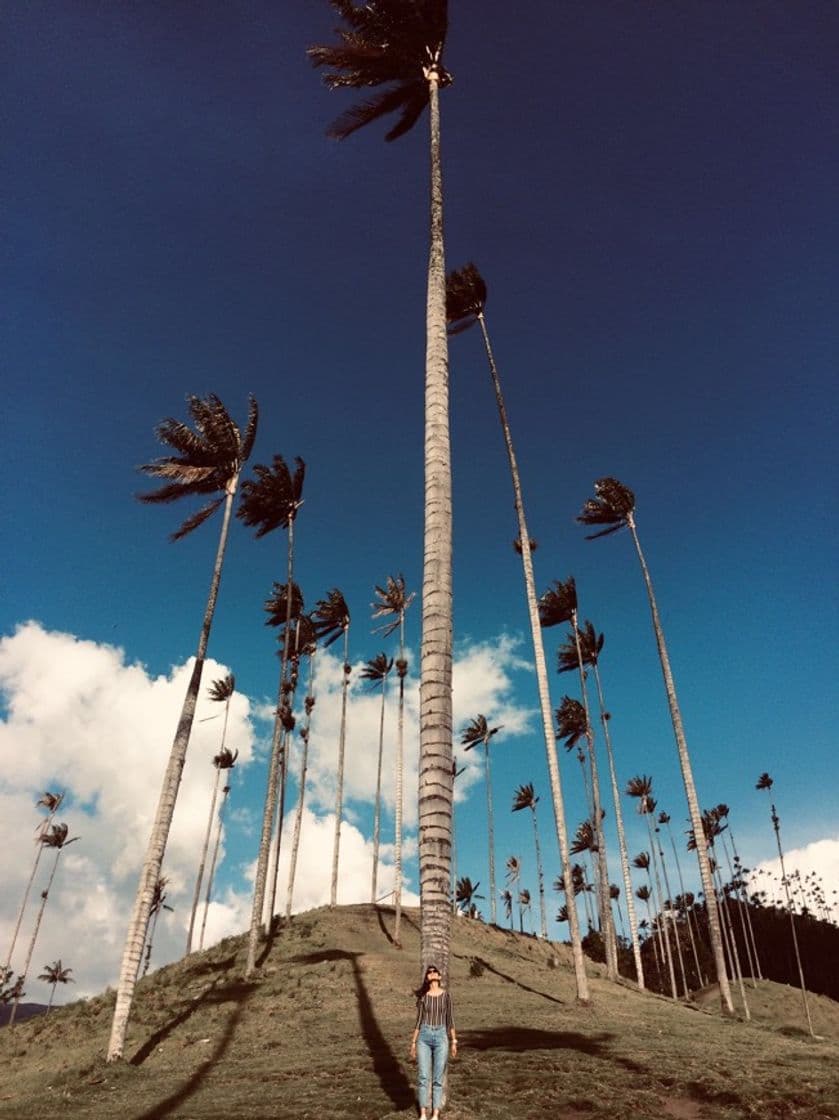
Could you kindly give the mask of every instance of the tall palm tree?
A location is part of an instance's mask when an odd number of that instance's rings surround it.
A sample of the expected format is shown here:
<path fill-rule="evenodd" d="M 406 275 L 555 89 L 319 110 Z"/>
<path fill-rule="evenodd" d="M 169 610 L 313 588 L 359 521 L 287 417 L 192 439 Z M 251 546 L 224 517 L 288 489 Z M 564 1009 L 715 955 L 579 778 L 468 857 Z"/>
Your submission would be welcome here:
<path fill-rule="evenodd" d="M 536 811 L 536 806 L 540 798 L 535 793 L 533 783 L 528 783 L 517 788 L 514 795 L 512 807 L 513 812 L 530 809 L 532 817 L 540 903 L 541 931 L 541 937 L 547 940 L 548 933 L 543 869 Z"/>
<path fill-rule="evenodd" d="M 211 803 L 195 887 L 188 931 L 186 950 L 187 955 L 191 954 L 194 929 L 208 851 L 215 814 L 221 770 L 216 761 L 218 754 L 213 761 L 216 772 L 211 799 Z M 210 700 L 225 704 L 221 743 L 221 750 L 224 750 L 229 716 L 230 701 L 235 691 L 235 676 L 231 673 L 225 677 L 214 681 L 207 690 Z"/>
<path fill-rule="evenodd" d="M 528 531 L 524 507 L 520 476 L 498 372 L 494 358 L 484 313 L 487 296 L 486 284 L 475 265 L 471 263 L 450 274 L 447 281 L 446 308 L 450 334 L 460 333 L 477 321 L 481 328 L 510 470 L 519 535 L 514 545 L 521 557 L 534 660 L 557 841 L 565 880 L 570 882 L 570 858 L 563 795 L 552 720 L 552 706 L 536 590 L 532 556 L 535 544 Z M 585 1004 L 590 1000 L 578 915 L 572 898 L 568 897 L 568 917 L 578 1001 Z"/>
<path fill-rule="evenodd" d="M 41 856 L 44 849 L 41 839 L 48 831 L 63 800 L 64 796 L 63 792 L 59 794 L 46 791 L 36 803 L 36 807 L 43 806 L 47 811 L 47 816 L 38 824 L 35 836 L 36 852 L 34 861 L 17 916 L 10 945 L 5 962 L 0 968 L 0 975 L 11 975 L 10 966 L 21 924 L 28 901 L 30 891 L 37 872 Z"/>
<path fill-rule="evenodd" d="M 223 820 L 231 788 L 228 778 L 222 788 L 222 801 L 218 812 L 213 852 L 207 882 L 199 941 L 199 950 L 203 949 L 209 907 L 211 900 L 223 827 Z M 232 752 L 224 746 L 213 759 L 213 764 L 219 772 L 223 770 L 227 774 L 234 767 L 238 757 L 238 750 Z"/>
<path fill-rule="evenodd" d="M 360 7 L 349 0 L 330 0 L 344 22 L 335 45 L 310 47 L 309 55 L 314 65 L 327 67 L 325 82 L 331 88 L 347 87 L 357 89 L 386 85 L 374 98 L 351 107 L 333 125 L 330 133 L 338 139 L 391 112 L 399 112 L 398 122 L 385 136 L 391 141 L 411 130 L 427 104 L 430 111 L 430 245 L 428 265 L 425 391 L 425 506 L 420 699 L 419 848 L 421 911 L 421 964 L 436 963 L 447 977 L 451 920 L 449 889 L 451 842 L 452 682 L 452 498 L 443 222 L 443 199 L 438 91 L 452 81 L 441 61 L 448 23 L 448 0 L 372 0 Z"/>
<path fill-rule="evenodd" d="M 611 716 L 606 707 L 603 687 L 599 667 L 599 659 L 605 643 L 605 634 L 597 633 L 591 621 L 585 620 L 582 627 L 576 627 L 576 634 L 569 636 L 558 651 L 558 671 L 562 673 L 575 670 L 580 662 L 594 669 L 600 716 L 606 747 L 625 897 L 637 981 L 640 988 L 644 988 L 644 977 L 628 854 L 614 755 L 609 727 Z"/>
<path fill-rule="evenodd" d="M 630 530 L 645 584 L 679 759 L 692 828 L 698 833 L 701 828 L 701 811 L 668 654 L 650 574 L 640 544 L 635 523 L 635 498 L 632 491 L 614 478 L 606 477 L 595 481 L 595 496 L 586 501 L 577 520 L 586 526 L 607 526 L 586 538 L 593 539 L 616 532 L 625 527 Z M 708 909 L 709 934 L 723 1009 L 729 1014 L 735 1014 L 725 964 L 719 917 L 708 855 L 702 845 L 697 845 L 697 854 L 700 873 Z"/>
<path fill-rule="evenodd" d="M 400 947 L 402 880 L 402 841 L 404 762 L 404 719 L 405 681 L 409 664 L 405 655 L 405 615 L 415 596 L 414 592 L 407 593 L 405 577 L 401 573 L 396 576 L 388 576 L 384 587 L 377 585 L 374 590 L 377 601 L 372 604 L 374 620 L 381 618 L 387 619 L 376 631 L 387 637 L 398 629 L 399 635 L 399 648 L 396 663 L 399 686 L 395 780 L 394 898 L 395 908 L 393 943 Z M 454 843 L 454 827 L 452 822 L 452 846 Z M 456 768 L 452 760 L 453 780 Z M 454 865 L 454 853 L 452 849 L 452 865 Z"/>
<path fill-rule="evenodd" d="M 371 889 L 371 902 L 375 905 L 378 895 L 377 887 L 380 844 L 382 762 L 383 764 L 384 724 L 387 681 L 395 660 L 382 651 L 372 659 L 368 660 L 360 674 L 360 678 L 380 686 L 380 708 L 376 790 L 374 810 L 373 851 L 373 859 Z"/>
<path fill-rule="evenodd" d="M 596 766 L 591 726 L 586 705 L 565 695 L 557 712 L 558 729 L 557 736 L 563 740 L 569 750 L 582 741 L 587 742 L 591 767 L 591 782 L 592 796 L 590 806 L 592 827 L 596 836 L 596 843 L 592 850 L 596 857 L 597 872 L 595 879 L 601 932 L 603 937 L 608 977 L 614 981 L 618 977 L 616 944 L 609 892 L 609 883 L 602 821 L 604 814 L 599 793 L 599 780 Z M 543 617 L 548 617 L 548 601 L 553 592 L 548 592 L 540 602 Z"/>
<path fill-rule="evenodd" d="M 165 876 L 160 876 L 157 881 L 154 889 L 151 910 L 151 918 L 146 940 L 143 973 L 144 977 L 149 970 L 156 927 L 159 917 L 163 910 L 173 912 L 173 907 L 166 903 L 166 888 L 169 882 L 169 878 Z"/>
<path fill-rule="evenodd" d="M 531 909 L 531 895 L 529 890 L 525 888 L 520 890 L 518 898 L 519 904 L 520 931 L 523 935 L 524 931 L 523 920 L 525 912 L 530 913 Z"/>
<path fill-rule="evenodd" d="M 299 662 L 301 657 L 307 656 L 309 669 L 307 693 L 304 700 L 304 724 L 300 731 L 302 746 L 298 787 L 298 799 L 295 817 L 289 866 L 285 915 L 288 920 L 292 913 L 294 887 L 302 824 L 308 768 L 308 757 L 312 714 L 315 705 L 314 686 L 314 669 L 317 646 L 314 623 L 309 616 L 301 615 L 294 630 L 295 640 L 293 650 L 290 656 L 293 661 L 292 679 L 296 681 L 299 673 Z"/>
<path fill-rule="evenodd" d="M 39 975 L 38 979 L 51 985 L 51 989 L 49 1001 L 46 1014 L 49 1013 L 53 1004 L 54 997 L 57 984 L 66 984 L 74 981 L 70 974 L 74 970 L 69 967 L 64 967 L 61 959 L 50 964 L 44 966 L 44 971 Z"/>
<path fill-rule="evenodd" d="M 511 931 L 513 928 L 513 897 L 512 892 L 506 888 L 499 893 L 504 907 L 505 916 L 509 922 Z"/>
<path fill-rule="evenodd" d="M 660 955 L 656 937 L 661 944 L 661 933 L 660 926 L 654 920 L 651 905 L 651 891 L 649 885 L 643 884 L 635 890 L 636 897 L 647 905 L 648 919 L 640 923 L 640 928 L 649 927 L 659 984 L 663 984 L 663 973 L 661 961 L 663 954 L 663 946 Z M 637 861 L 643 856 L 649 858 L 647 853 L 641 853 L 632 861 L 635 866 L 648 868 L 649 863 L 642 864 Z"/>
<path fill-rule="evenodd" d="M 484 765 L 487 806 L 489 863 L 490 915 L 491 924 L 497 924 L 494 846 L 494 829 L 490 759 L 490 741 L 502 727 L 490 728 L 484 715 L 479 714 L 462 731 L 460 741 L 467 751 L 481 743 L 484 748 Z"/>
<path fill-rule="evenodd" d="M 332 908 L 337 904 L 337 894 L 341 821 L 343 810 L 343 793 L 345 758 L 347 697 L 351 667 L 348 658 L 348 645 L 350 613 L 342 593 L 336 588 L 329 592 L 326 600 L 319 600 L 312 615 L 316 637 L 319 641 L 323 640 L 324 649 L 343 636 L 342 691 L 342 700 L 338 750 L 335 820 L 330 901 Z"/>
<path fill-rule="evenodd" d="M 726 840 L 726 831 L 731 836 L 731 827 L 728 819 L 730 811 L 726 804 L 720 803 L 711 811 L 718 822 L 726 820 L 726 827 L 720 830 L 719 836 L 729 871 L 729 880 L 723 889 L 727 907 L 729 894 L 733 894 L 738 902 L 736 907 L 743 944 L 745 948 L 752 988 L 757 989 L 759 970 L 755 957 L 752 952 L 752 943 L 749 936 L 751 922 L 747 920 L 748 908 L 745 904 L 745 891 L 742 879 L 735 874 L 735 870 Z"/>
<path fill-rule="evenodd" d="M 258 539 L 279 528 L 287 531 L 286 568 L 286 588 L 292 589 L 284 602 L 285 611 L 282 620 L 284 638 L 289 636 L 294 615 L 294 551 L 296 518 L 303 503 L 303 487 L 305 476 L 305 462 L 297 456 L 293 473 L 281 455 L 275 454 L 270 467 L 260 464 L 255 467 L 255 479 L 245 483 L 237 516 L 248 526 L 253 528 Z M 245 975 L 251 976 L 255 968 L 257 946 L 263 919 L 272 835 L 280 789 L 285 775 L 285 755 L 281 747 L 288 716 L 286 704 L 287 641 L 282 648 L 282 652 L 259 849 L 257 861 Z M 281 625 L 277 618 L 271 625 Z"/>
<path fill-rule="evenodd" d="M 456 838 L 457 834 L 455 812 L 455 800 L 453 796 L 452 809 L 452 844 L 451 867 L 451 889 L 453 913 L 457 912 L 456 892 L 457 872 L 457 853 Z M 453 788 L 457 778 L 465 771 L 465 767 L 458 767 L 456 758 L 452 759 L 452 778 Z"/>
<path fill-rule="evenodd" d="M 217 396 L 211 393 L 206 399 L 188 396 L 188 407 L 195 429 L 171 417 L 163 421 L 157 429 L 158 440 L 174 452 L 139 468 L 147 474 L 165 480 L 159 489 L 140 496 L 141 502 L 168 503 L 183 497 L 219 494 L 186 520 L 172 536 L 175 541 L 192 532 L 223 506 L 222 526 L 194 664 L 169 758 L 125 942 L 108 1051 L 108 1061 L 119 1060 L 123 1054 L 125 1037 L 153 900 L 154 885 L 159 877 L 186 755 L 219 588 L 234 499 L 242 469 L 251 454 L 257 430 L 258 410 L 255 398 L 249 397 L 249 415 L 243 434 Z"/>
<path fill-rule="evenodd" d="M 733 888 L 736 890 L 740 904 L 738 908 L 742 925 L 745 925 L 744 938 L 747 948 L 754 986 L 758 987 L 756 981 L 763 979 L 748 901 L 745 878 L 746 870 L 742 865 L 730 821 L 728 821 L 728 838 L 731 842 L 733 858 L 729 855 L 725 834 L 722 835 L 723 846 L 728 864 Z M 727 805 L 721 804 L 716 807 L 716 811 L 719 816 L 728 820 L 729 810 Z"/>
<path fill-rule="evenodd" d="M 36 918 L 23 967 L 19 977 L 19 991 L 14 1000 L 8 1023 L 10 1028 L 14 1023 L 18 1006 L 23 993 L 22 989 L 27 977 L 44 912 L 57 869 L 60 857 L 64 849 L 79 838 L 73 837 L 68 839 L 68 827 L 65 823 L 50 825 L 49 830 L 41 835 L 40 844 L 55 851 L 55 857 L 47 885 L 41 896 L 41 902 Z"/>
<path fill-rule="evenodd" d="M 697 947 L 697 939 L 699 935 L 698 926 L 695 933 L 696 916 L 693 910 L 693 896 L 686 892 L 677 849 L 670 824 L 671 818 L 665 811 L 661 810 L 658 816 L 658 824 L 667 826 L 673 852 L 681 892 L 676 901 L 681 907 L 685 916 L 698 983 L 703 987 L 707 985 L 700 962 Z"/>
<path fill-rule="evenodd" d="M 780 820 L 771 793 L 774 781 L 766 771 L 759 776 L 755 789 L 760 790 L 766 790 L 770 798 L 771 812 L 771 818 L 777 846 L 781 871 L 781 879 L 786 898 L 794 951 L 796 960 L 805 1015 L 807 1021 L 809 1033 L 814 1036 L 814 1033 L 807 995 L 807 991 L 795 924 L 794 909 L 789 888 L 789 878 L 786 872 L 780 833 Z"/>

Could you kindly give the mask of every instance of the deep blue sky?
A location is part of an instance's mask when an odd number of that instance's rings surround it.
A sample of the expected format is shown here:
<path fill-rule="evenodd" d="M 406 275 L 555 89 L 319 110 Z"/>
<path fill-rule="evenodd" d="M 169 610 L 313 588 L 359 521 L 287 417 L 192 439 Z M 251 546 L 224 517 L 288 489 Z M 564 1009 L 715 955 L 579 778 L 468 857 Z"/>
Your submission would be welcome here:
<path fill-rule="evenodd" d="M 835 736 L 837 292 L 839 288 L 839 10 L 834 3 L 534 3 L 452 2 L 447 62 L 456 80 L 442 100 L 448 267 L 476 260 L 490 287 L 488 314 L 520 459 L 540 585 L 575 573 L 583 612 L 607 633 L 609 702 L 629 774 L 652 771 L 676 820 L 684 810 L 641 578 L 627 537 L 585 542 L 573 519 L 596 477 L 614 473 L 637 492 L 639 525 L 661 605 L 703 803 L 729 802 L 751 859 L 771 856 L 771 837 L 752 787 L 761 769 L 774 773 L 790 844 L 837 834 Z M 152 429 L 166 415 L 185 416 L 184 394 L 216 392 L 240 418 L 251 390 L 263 411 L 255 460 L 302 455 L 310 466 L 299 534 L 299 577 L 309 600 L 338 584 L 359 620 L 354 655 L 370 657 L 381 647 L 365 622 L 373 584 L 402 569 L 413 587 L 420 583 L 427 121 L 391 146 L 377 125 L 338 145 L 323 132 L 353 96 L 327 92 L 304 56 L 307 44 L 332 39 L 327 3 L 25 4 L 4 11 L 2 60 L 4 261 L 0 320 L 7 410 L 3 634 L 27 618 L 98 641 L 116 642 L 156 674 L 193 651 L 216 537 L 210 526 L 175 546 L 165 540 L 188 510 L 139 506 L 131 496 L 146 485 L 133 468 L 158 454 Z M 455 623 L 458 642 L 526 632 L 510 485 L 478 334 L 451 340 L 455 500 Z M 211 647 L 254 699 L 274 695 L 276 664 L 260 608 L 273 579 L 282 577 L 283 540 L 253 541 L 236 525 Z M 497 755 L 500 802 L 523 780 L 545 781 L 538 735 Z M 535 706 L 535 691 L 522 673 L 519 702 Z"/>

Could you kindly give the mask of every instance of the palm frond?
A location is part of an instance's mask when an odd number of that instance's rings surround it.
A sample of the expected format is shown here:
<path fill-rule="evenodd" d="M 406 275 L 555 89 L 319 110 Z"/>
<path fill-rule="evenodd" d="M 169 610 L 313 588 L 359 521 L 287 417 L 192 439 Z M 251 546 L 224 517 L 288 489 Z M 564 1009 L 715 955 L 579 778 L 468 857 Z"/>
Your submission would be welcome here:
<path fill-rule="evenodd" d="M 405 577 L 401 573 L 396 576 L 388 576 L 385 587 L 375 586 L 374 593 L 378 601 L 372 604 L 372 619 L 390 617 L 392 620 L 375 629 L 373 633 L 381 633 L 386 637 L 398 629 L 405 612 L 415 597 L 415 592 L 407 593 Z"/>
<path fill-rule="evenodd" d="M 540 598 L 538 606 L 540 624 L 544 628 L 571 621 L 577 609 L 577 598 L 575 581 L 572 575 L 565 582 L 559 581 L 554 581 L 553 587 L 548 589 Z"/>
<path fill-rule="evenodd" d="M 220 678 L 214 681 L 209 685 L 207 690 L 208 698 L 217 702 L 225 702 L 235 693 L 235 678 L 234 674 L 230 673 L 223 678 Z"/>
<path fill-rule="evenodd" d="M 287 529 L 296 516 L 302 503 L 302 493 L 305 474 L 305 462 L 299 457 L 295 458 L 296 469 L 293 476 L 282 455 L 274 454 L 271 467 L 257 463 L 254 468 L 255 480 L 245 480 L 242 485 L 242 494 L 237 515 L 247 526 L 256 528 L 255 537 L 260 538 L 278 528 Z"/>
<path fill-rule="evenodd" d="M 210 518 L 225 501 L 224 495 L 208 503 L 198 511 L 185 520 L 177 530 L 170 535 L 170 538 L 173 542 L 181 539 L 193 531 Z"/>
<path fill-rule="evenodd" d="M 490 739 L 500 730 L 501 726 L 489 728 L 486 717 L 479 713 L 461 733 L 461 743 L 467 751 L 481 742 L 488 749 Z"/>
<path fill-rule="evenodd" d="M 292 621 L 298 618 L 304 611 L 304 601 L 301 589 L 297 583 L 291 582 L 291 610 L 289 616 L 288 601 L 288 584 L 275 582 L 273 586 L 272 594 L 266 601 L 263 608 L 268 615 L 265 625 L 277 627 L 285 626 L 288 617 Z"/>
<path fill-rule="evenodd" d="M 336 588 L 330 590 L 326 600 L 318 600 L 312 615 L 317 640 L 323 642 L 323 649 L 327 648 L 345 633 L 350 623 L 350 613 L 341 591 Z"/>
<path fill-rule="evenodd" d="M 563 740 L 567 750 L 571 750 L 578 741 L 586 735 L 588 727 L 585 709 L 580 702 L 566 695 L 562 700 L 560 706 L 556 711 L 557 722 L 558 726 L 557 737 Z"/>
<path fill-rule="evenodd" d="M 533 783 L 528 783 L 517 788 L 514 795 L 512 809 L 513 812 L 528 808 L 533 808 L 538 802 L 539 798 L 535 795 Z"/>
<path fill-rule="evenodd" d="M 368 680 L 375 683 L 379 683 L 387 677 L 393 667 L 394 659 L 389 658 L 383 651 L 367 662 L 361 671 L 360 678 L 364 680 Z"/>
<path fill-rule="evenodd" d="M 595 539 L 617 531 L 626 525 L 635 508 L 635 496 L 630 489 L 613 477 L 604 477 L 595 482 L 595 497 L 586 500 L 576 520 L 584 525 L 607 525 L 607 528 L 597 533 L 587 535 L 586 539 Z"/>
<path fill-rule="evenodd" d="M 446 314 L 448 325 L 448 333 L 452 335 L 460 333 L 472 326 L 484 309 L 487 297 L 487 286 L 474 263 L 469 262 L 461 269 L 450 272 L 446 280 Z"/>

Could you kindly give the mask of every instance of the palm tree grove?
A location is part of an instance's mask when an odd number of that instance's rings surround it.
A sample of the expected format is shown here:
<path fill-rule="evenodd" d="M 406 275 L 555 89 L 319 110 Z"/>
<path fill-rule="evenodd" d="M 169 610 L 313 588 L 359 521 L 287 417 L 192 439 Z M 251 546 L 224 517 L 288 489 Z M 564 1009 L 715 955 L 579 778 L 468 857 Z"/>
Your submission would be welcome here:
<path fill-rule="evenodd" d="M 23 7 L 7 12 L 4 91 L 15 171 L 2 170 L 12 264 L 5 301 L 16 473 L 0 651 L 0 842 L 6 855 L 0 905 L 0 1117 L 269 1118 L 470 1120 L 691 1117 L 839 1120 L 839 824 L 835 744 L 835 455 L 836 239 L 839 9 L 772 5 L 464 4 L 446 0 L 323 0 L 288 6 L 208 2 L 193 6 Z M 440 1016 L 433 976 L 450 995 Z"/>

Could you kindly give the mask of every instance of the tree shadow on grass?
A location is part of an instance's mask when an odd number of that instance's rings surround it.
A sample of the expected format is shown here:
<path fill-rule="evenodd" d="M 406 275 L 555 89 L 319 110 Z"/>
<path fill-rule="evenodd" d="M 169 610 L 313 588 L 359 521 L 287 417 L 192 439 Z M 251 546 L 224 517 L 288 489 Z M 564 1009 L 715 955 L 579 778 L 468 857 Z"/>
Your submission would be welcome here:
<path fill-rule="evenodd" d="M 489 1050 L 501 1050 L 514 1053 L 521 1053 L 539 1050 L 574 1050 L 605 1061 L 611 1062 L 637 1073 L 645 1073 L 645 1068 L 633 1061 L 611 1052 L 607 1043 L 616 1036 L 612 1034 L 586 1035 L 568 1031 L 548 1031 L 539 1029 L 513 1026 L 503 1026 L 484 1030 L 461 1032 L 465 1048 L 482 1051 Z"/>
<path fill-rule="evenodd" d="M 228 1018 L 223 1031 L 211 1054 L 191 1075 L 181 1088 L 136 1116 L 133 1120 L 159 1120 L 163 1117 L 179 1114 L 174 1110 L 195 1093 L 206 1075 L 223 1059 L 243 1013 L 246 1004 L 257 988 L 253 985 L 236 982 L 217 989 L 213 987 L 194 1001 L 192 1005 L 168 1024 L 163 1030 L 156 1032 L 132 1059 L 130 1064 L 139 1065 L 147 1057 L 158 1043 L 180 1023 L 186 1020 L 199 1006 L 236 1000 L 237 1004 Z"/>
<path fill-rule="evenodd" d="M 403 1110 L 414 1103 L 414 1093 L 399 1061 L 381 1031 L 374 1013 L 372 1003 L 363 980 L 358 960 L 363 954 L 340 950 L 324 950 L 290 958 L 290 963 L 313 964 L 345 960 L 351 963 L 356 990 L 361 1031 L 382 1089 L 387 1094 L 396 1110 Z"/>
<path fill-rule="evenodd" d="M 480 957 L 475 957 L 471 958 L 466 958 L 474 961 L 485 971 L 490 972 L 506 982 L 510 983 L 522 990 L 561 1005 L 566 1006 L 566 1002 L 554 996 L 529 986 L 511 976 L 504 973 L 494 967 L 491 963 Z"/>

